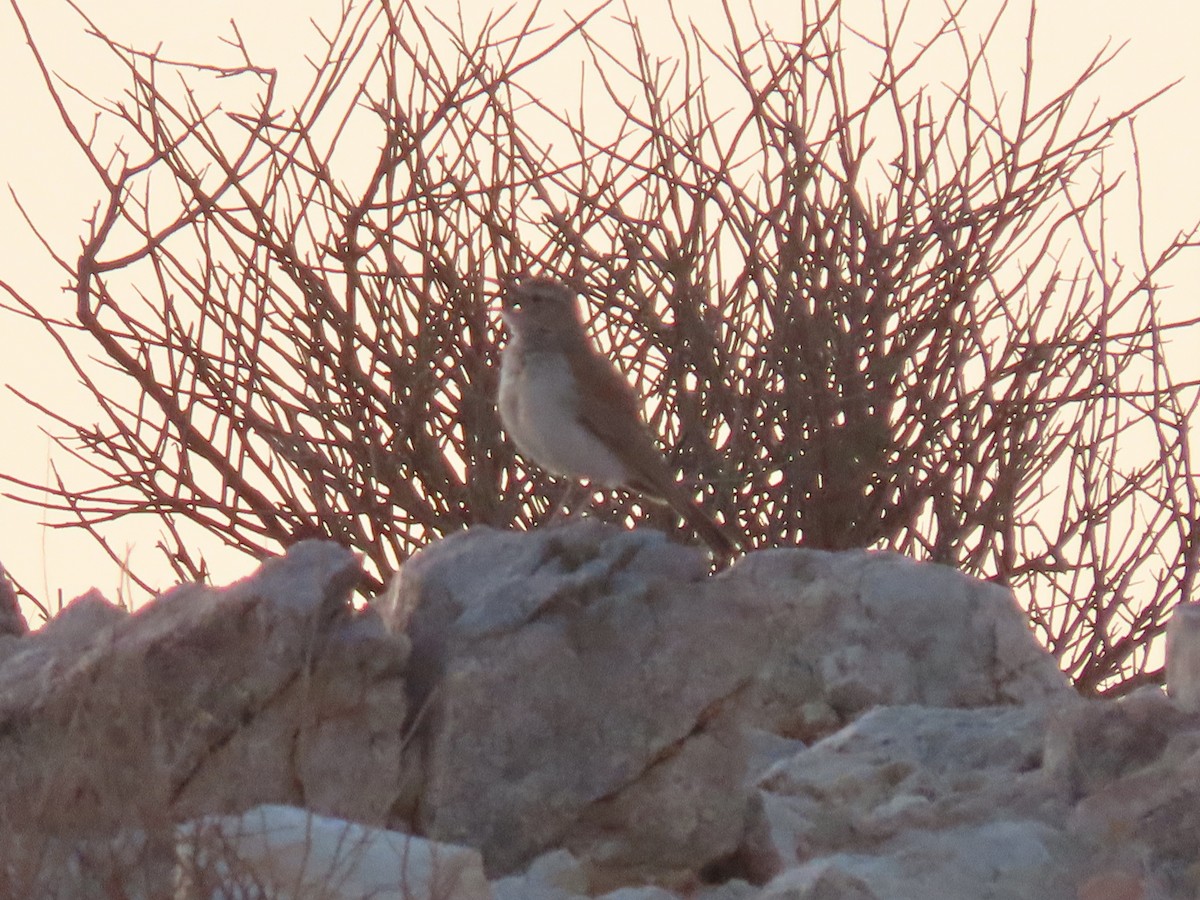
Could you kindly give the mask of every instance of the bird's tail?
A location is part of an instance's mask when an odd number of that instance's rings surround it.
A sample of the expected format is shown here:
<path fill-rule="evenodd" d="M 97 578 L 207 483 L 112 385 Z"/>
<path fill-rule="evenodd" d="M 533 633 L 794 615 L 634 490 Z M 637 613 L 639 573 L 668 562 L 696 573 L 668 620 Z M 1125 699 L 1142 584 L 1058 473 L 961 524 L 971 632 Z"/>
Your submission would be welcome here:
<path fill-rule="evenodd" d="M 731 539 L 724 528 L 719 524 L 689 496 L 687 496 L 680 486 L 674 485 L 670 497 L 665 498 L 671 507 L 702 540 L 706 543 L 716 556 L 719 565 L 728 562 L 738 553 L 740 548 L 735 541 Z"/>

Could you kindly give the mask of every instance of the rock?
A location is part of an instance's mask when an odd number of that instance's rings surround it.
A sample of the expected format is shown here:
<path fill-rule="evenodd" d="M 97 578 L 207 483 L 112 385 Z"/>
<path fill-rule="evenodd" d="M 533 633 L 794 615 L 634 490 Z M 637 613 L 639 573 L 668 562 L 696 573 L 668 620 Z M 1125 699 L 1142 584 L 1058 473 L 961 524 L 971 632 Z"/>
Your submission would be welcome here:
<path fill-rule="evenodd" d="M 878 896 L 866 882 L 840 867 L 836 860 L 821 860 L 786 872 L 768 884 L 760 894 L 760 900 L 881 900 Z"/>
<path fill-rule="evenodd" d="M 743 734 L 731 725 L 726 716 L 666 750 L 661 761 L 650 761 L 641 777 L 610 797 L 598 797 L 582 812 L 562 840 L 597 869 L 610 874 L 597 880 L 638 881 L 651 878 L 668 883 L 689 884 L 698 865 L 730 854 L 735 849 L 745 826 L 748 793 L 745 787 L 747 751 Z"/>
<path fill-rule="evenodd" d="M 585 869 L 568 850 L 556 850 L 536 858 L 524 872 L 499 879 L 492 884 L 494 900 L 575 900 L 588 896 L 589 880 Z"/>
<path fill-rule="evenodd" d="M 974 826 L 961 826 L 940 831 L 912 830 L 878 847 L 874 853 L 841 853 L 823 857 L 782 874 L 763 889 L 762 900 L 803 900 L 855 898 L 887 900 L 980 900 L 1024 900 L 1031 897 L 1067 897 L 1074 880 L 1062 874 L 1066 860 L 1060 855 L 1070 842 L 1058 831 L 1040 822 L 1002 820 Z"/>
<path fill-rule="evenodd" d="M 477 528 L 432 545 L 408 561 L 376 607 L 389 627 L 411 636 L 410 709 L 426 708 L 410 751 L 424 774 L 409 803 L 418 830 L 442 840 L 482 847 L 490 873 L 511 873 L 554 845 L 567 848 L 620 883 L 672 882 L 732 854 L 741 840 L 755 764 L 766 764 L 745 737 L 754 730 L 805 740 L 829 732 L 875 704 L 916 703 L 961 707 L 1072 696 L 1064 678 L 1032 637 L 1010 593 L 938 566 L 922 566 L 889 554 L 780 550 L 755 553 L 713 578 L 701 551 L 669 543 L 658 532 L 629 531 L 587 520 L 524 534 Z"/>
<path fill-rule="evenodd" d="M 80 648 L 94 641 L 96 634 L 106 629 L 114 628 L 129 617 L 129 610 L 106 599 L 101 592 L 94 588 L 72 600 L 37 632 L 31 636 L 31 642 L 60 647 L 68 643 Z"/>
<path fill-rule="evenodd" d="M 1168 692 L 1179 708 L 1192 713 L 1200 712 L 1200 603 L 1179 603 L 1173 611 L 1166 630 L 1166 683 Z"/>
<path fill-rule="evenodd" d="M 1100 700 L 1070 704 L 1063 707 L 1053 721 L 1046 739 L 1045 764 L 1048 773 L 1074 800 L 1083 797 L 1127 774 L 1153 763 L 1163 755 L 1174 734 L 1200 727 L 1200 720 L 1181 710 L 1157 688 L 1148 687 L 1115 702 Z"/>
<path fill-rule="evenodd" d="M 524 872 L 499 879 L 492 883 L 494 900 L 580 900 L 595 896 L 587 869 L 569 851 L 557 850 L 536 858 Z M 675 897 L 685 896 L 690 900 L 755 900 L 759 894 L 758 888 L 745 881 L 734 879 L 718 885 L 691 884 L 682 895 L 654 886 L 631 886 L 599 895 L 608 900 L 626 897 Z"/>
<path fill-rule="evenodd" d="M 245 580 L 223 590 L 191 586 L 179 587 L 130 616 L 93 594 L 76 601 L 0 668 L 0 804 L 12 819 L 56 835 L 89 835 L 128 825 L 141 827 L 205 813 L 237 812 L 263 802 L 305 803 L 318 811 L 382 823 L 399 788 L 401 728 L 405 710 L 402 677 L 408 644 L 387 634 L 375 616 L 355 614 L 348 600 L 361 572 L 356 557 L 334 544 L 301 542 Z"/>
<path fill-rule="evenodd" d="M 941 857 L 939 873 L 949 879 L 955 870 L 969 880 L 972 866 L 982 865 L 989 871 L 1035 871 L 1049 864 L 1048 846 L 1061 856 L 1070 840 L 1041 821 L 1063 821 L 1067 804 L 1050 789 L 1041 767 L 1041 750 L 1048 712 L 1041 705 L 963 710 L 911 706 L 876 709 L 836 734 L 770 769 L 761 779 L 756 816 L 741 854 L 749 871 L 760 880 L 809 861 L 838 859 L 836 870 L 852 876 L 883 897 L 920 896 L 923 880 L 907 885 L 894 874 L 877 874 L 905 870 L 913 856 Z"/>
<path fill-rule="evenodd" d="M 640 886 L 623 888 L 600 895 L 600 900 L 679 900 L 680 895 L 657 886 Z"/>
<path fill-rule="evenodd" d="M 728 604 L 721 578 L 707 579 L 707 563 L 699 551 L 667 543 L 660 533 L 632 532 L 586 522 L 529 535 L 476 530 L 430 547 L 404 565 L 401 605 L 415 609 L 411 622 L 415 673 L 436 673 L 437 711 L 426 739 L 428 767 L 421 799 L 421 831 L 437 838 L 482 847 L 491 872 L 510 873 L 553 844 L 601 858 L 632 871 L 647 857 L 658 867 L 692 869 L 696 860 L 729 853 L 739 840 L 743 808 L 740 736 L 712 721 L 746 683 L 771 639 L 755 622 L 753 604 Z M 602 834 L 607 811 L 635 801 L 617 795 L 640 787 L 662 799 L 665 775 L 657 778 L 654 770 L 665 773 L 688 814 L 656 819 L 652 828 L 640 830 L 627 819 L 628 834 Z M 685 770 L 672 763 L 682 753 Z"/>
<path fill-rule="evenodd" d="M 701 550 L 669 543 L 663 535 L 584 520 L 525 534 L 478 528 L 434 544 L 412 557 L 368 609 L 349 603 L 361 570 L 353 556 L 329 543 L 303 542 L 229 589 L 182 586 L 131 616 L 93 593 L 78 600 L 0 663 L 0 854 L 12 868 L 49 846 L 27 896 L 67 895 L 90 880 L 155 898 L 186 882 L 197 896 L 235 896 L 237 887 L 275 879 L 307 890 L 320 871 L 341 878 L 346 894 L 494 896 L 499 900 L 833 898 L 1116 897 L 1134 885 L 1148 897 L 1196 895 L 1200 836 L 1200 719 L 1155 691 L 1114 702 L 1080 700 L 1033 637 L 1009 593 L 946 569 L 880 553 L 777 550 L 754 553 L 714 577 Z M 453 860 L 459 886 L 434 884 L 442 857 Z M 397 853 L 415 866 L 406 889 Z M 152 879 L 126 879 L 140 860 Z M 187 838 L 179 874 L 177 833 Z"/>
<path fill-rule="evenodd" d="M 69 602 L 60 612 L 40 629 L 16 641 L 0 664 L 0 686 L 8 684 L 29 686 L 42 684 L 43 690 L 50 690 L 53 682 L 61 676 L 66 660 L 78 660 L 107 646 L 117 625 L 129 617 L 128 611 L 104 598 L 99 591 L 93 589 Z"/>
<path fill-rule="evenodd" d="M 1094 849 L 1097 866 L 1156 876 L 1145 881 L 1147 896 L 1160 894 L 1159 883 L 1166 897 L 1200 895 L 1200 752 L 1200 717 L 1182 712 L 1154 688 L 1142 690 L 1118 702 L 1095 701 L 1058 722 L 1054 742 L 1058 749 L 1059 775 L 1081 798 L 1069 817 L 1069 829 Z M 1124 883 L 1114 875 L 1113 885 Z"/>
<path fill-rule="evenodd" d="M 99 896 L 123 898 L 127 900 L 157 900 L 176 895 L 176 859 L 173 833 L 169 828 L 154 832 L 128 829 L 103 838 L 65 839 L 36 830 L 20 830 L 20 825 L 13 825 L 14 830 L 6 830 L 2 837 L 4 868 L 0 870 L 0 895 L 9 898 L 53 898 L 57 900 L 90 900 Z"/>
<path fill-rule="evenodd" d="M 768 730 L 807 740 L 826 734 L 873 706 L 915 704 L 950 707 L 970 707 L 1068 697 L 1073 692 L 1050 656 L 1038 645 L 1012 595 L 998 586 L 972 579 L 946 567 L 914 562 L 894 554 L 857 551 L 834 553 L 804 550 L 771 550 L 751 554 L 727 574 L 729 591 L 759 593 L 775 598 L 771 606 L 780 613 L 769 624 L 787 630 L 786 651 L 765 662 L 755 691 L 763 709 L 759 724 Z"/>
<path fill-rule="evenodd" d="M 758 900 L 761 894 L 758 888 L 743 879 L 732 879 L 721 884 L 696 887 L 688 896 L 688 900 Z"/>
<path fill-rule="evenodd" d="M 175 896 L 189 900 L 251 896 L 317 896 L 331 900 L 360 900 L 365 897 L 391 900 L 491 900 L 492 893 L 483 874 L 480 854 L 474 849 L 435 843 L 409 835 L 314 815 L 308 811 L 284 806 L 261 806 L 237 816 L 206 817 L 180 827 L 180 889 Z"/>
<path fill-rule="evenodd" d="M 93 898 L 99 896 L 149 900 L 231 900 L 244 897 L 387 898 L 398 900 L 492 900 L 477 850 L 430 842 L 418 837 L 321 816 L 296 807 L 264 805 L 238 815 L 210 816 L 152 831 L 125 829 L 103 839 L 63 840 L 40 836 L 38 846 L 27 845 L 20 856 L 36 865 L 15 867 L 9 854 L 0 885 L 5 897 Z"/>
<path fill-rule="evenodd" d="M 3 566 L 0 564 L 0 636 L 10 636 L 21 637 L 28 633 L 29 627 L 20 607 L 16 591 Z"/>
<path fill-rule="evenodd" d="M 1132 872 L 1116 870 L 1103 872 L 1088 878 L 1080 885 L 1077 894 L 1077 900 L 1160 900 L 1166 900 L 1167 895 L 1161 892 L 1156 884 L 1142 876 Z"/>

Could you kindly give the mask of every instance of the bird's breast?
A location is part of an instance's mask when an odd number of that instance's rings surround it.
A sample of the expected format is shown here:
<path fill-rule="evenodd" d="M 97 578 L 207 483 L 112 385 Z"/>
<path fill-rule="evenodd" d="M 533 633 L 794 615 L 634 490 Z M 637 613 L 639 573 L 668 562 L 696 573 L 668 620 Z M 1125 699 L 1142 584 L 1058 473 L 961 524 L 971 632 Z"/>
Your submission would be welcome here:
<path fill-rule="evenodd" d="M 502 357 L 499 397 L 499 411 L 504 427 L 524 457 L 555 474 L 583 479 L 611 486 L 623 485 L 627 480 L 627 469 L 596 435 L 586 428 L 579 415 L 579 404 L 584 402 L 568 361 L 561 351 L 529 352 L 518 342 L 510 342 Z"/>

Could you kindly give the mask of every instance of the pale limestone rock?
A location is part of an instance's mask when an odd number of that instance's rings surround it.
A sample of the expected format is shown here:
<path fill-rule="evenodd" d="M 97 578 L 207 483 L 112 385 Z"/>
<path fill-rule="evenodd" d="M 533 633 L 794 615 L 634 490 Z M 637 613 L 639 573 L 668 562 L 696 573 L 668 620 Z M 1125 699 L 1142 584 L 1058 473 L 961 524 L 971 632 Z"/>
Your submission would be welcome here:
<path fill-rule="evenodd" d="M 1158 688 L 1148 687 L 1115 702 L 1099 700 L 1069 704 L 1061 707 L 1051 724 L 1046 740 L 1045 766 L 1048 773 L 1074 800 L 1085 796 L 1123 776 L 1149 765 L 1159 759 L 1177 734 L 1195 730 L 1200 721 L 1177 708 Z"/>
<path fill-rule="evenodd" d="M 1042 822 L 1001 820 L 979 825 L 962 825 L 935 832 L 919 830 L 907 832 L 870 853 L 840 853 L 826 856 L 787 871 L 764 888 L 762 900 L 815 900 L 819 898 L 878 898 L 882 900 L 981 900 L 1023 900 L 1069 896 L 1072 879 L 1062 875 L 1069 842 L 1060 832 Z"/>
<path fill-rule="evenodd" d="M 758 900 L 761 893 L 757 887 L 742 879 L 732 879 L 721 884 L 696 887 L 687 895 L 687 900 Z"/>
<path fill-rule="evenodd" d="M 1182 603 L 1175 607 L 1167 626 L 1166 635 L 1166 683 L 1169 694 L 1180 708 L 1191 713 L 1200 712 L 1200 603 Z"/>
<path fill-rule="evenodd" d="M 742 839 L 749 783 L 767 763 L 745 738 L 755 730 L 795 739 L 827 734 L 875 704 L 920 703 L 963 707 L 1070 696 L 1066 681 L 1030 633 L 1009 592 L 940 567 L 916 564 L 891 554 L 775 550 L 755 553 L 713 578 L 701 551 L 668 543 L 659 533 L 621 529 L 586 520 L 524 534 L 477 528 L 430 546 L 407 562 L 376 607 L 390 627 L 411 636 L 410 707 L 418 710 L 410 753 L 425 774 L 408 799 L 419 829 L 441 839 L 481 846 L 492 873 L 511 873 L 548 848 L 563 845 L 621 882 L 666 881 L 729 855 Z M 901 799 L 880 813 L 880 822 L 914 813 Z"/>
<path fill-rule="evenodd" d="M 494 900 L 580 900 L 588 895 L 589 880 L 586 870 L 569 851 L 559 849 L 539 856 L 523 872 L 498 879 L 492 883 Z"/>
<path fill-rule="evenodd" d="M 657 886 L 641 886 L 637 887 L 628 887 L 609 892 L 599 896 L 599 900 L 679 900 L 680 895 Z"/>
<path fill-rule="evenodd" d="M 1157 885 L 1152 892 L 1168 897 L 1194 897 L 1200 895 L 1200 722 L 1192 716 L 1146 728 L 1146 742 L 1135 741 L 1136 726 L 1110 715 L 1111 741 L 1106 744 L 1106 732 L 1089 728 L 1081 733 L 1080 748 L 1086 747 L 1089 741 L 1098 745 L 1075 757 L 1076 770 L 1090 769 L 1090 777 L 1074 781 L 1086 792 L 1071 812 L 1069 829 L 1095 851 L 1096 867 L 1142 873 L 1148 885 Z M 1147 724 L 1145 708 L 1137 710 L 1136 721 Z M 1112 706 L 1120 712 L 1136 695 Z"/>
<path fill-rule="evenodd" d="M 117 897 L 121 900 L 158 900 L 175 897 L 176 856 L 172 829 L 168 826 L 156 832 L 128 829 L 106 837 L 87 840 L 65 839 L 34 830 L 4 833 L 0 869 L 0 896 L 6 898 L 34 898 L 50 900 L 92 900 L 99 897 Z M 13 822 L 5 825 L 19 828 Z"/>
<path fill-rule="evenodd" d="M 229 589 L 182 586 L 129 616 L 94 594 L 78 599 L 0 668 L 0 800 L 9 816 L 57 835 L 93 834 L 124 825 L 143 827 L 173 817 L 241 809 L 268 801 L 306 802 L 321 811 L 382 823 L 399 788 L 400 736 L 405 709 L 402 678 L 408 643 L 352 611 L 348 598 L 362 571 L 353 555 L 331 543 L 303 542 Z"/>
<path fill-rule="evenodd" d="M 527 535 L 477 530 L 437 544 L 411 559 L 401 572 L 402 594 L 419 591 L 411 622 L 415 689 L 437 699 L 423 742 L 427 769 L 421 797 L 421 830 L 440 839 L 481 846 L 493 872 L 509 873 L 554 844 L 634 869 L 644 860 L 681 869 L 731 851 L 739 841 L 744 804 L 742 739 L 717 718 L 749 680 L 773 637 L 758 625 L 754 600 L 731 602 L 722 577 L 709 579 L 701 552 L 668 543 L 656 532 L 628 532 L 586 522 Z M 633 795 L 644 792 L 672 803 L 680 814 L 656 817 L 650 831 L 622 819 L 625 832 L 599 833 L 612 808 L 650 808 Z"/>
<path fill-rule="evenodd" d="M 890 898 L 880 898 L 866 882 L 842 868 L 839 861 L 835 859 L 817 861 L 789 870 L 770 882 L 760 894 L 760 900 L 890 900 Z"/>
<path fill-rule="evenodd" d="M 1044 707 L 1032 705 L 963 710 L 911 706 L 878 708 L 841 731 L 771 768 L 762 778 L 757 815 L 743 851 L 751 870 L 761 879 L 815 858 L 858 853 L 885 856 L 902 851 L 906 834 L 921 833 L 950 844 L 986 826 L 997 817 L 1063 819 L 1067 805 L 1050 790 L 1041 770 L 1041 752 L 1046 716 Z"/>
<path fill-rule="evenodd" d="M 621 880 L 639 881 L 647 878 L 687 881 L 699 862 L 733 852 L 743 831 L 747 805 L 746 773 L 747 751 L 742 733 L 723 720 L 721 724 L 697 732 L 657 763 L 651 762 L 639 780 L 610 798 L 600 798 L 584 809 L 564 839 L 565 844 L 597 866 L 610 872 L 621 872 Z"/>
<path fill-rule="evenodd" d="M 1155 880 L 1135 871 L 1112 870 L 1100 872 L 1087 878 L 1078 887 L 1077 900 L 1169 900 L 1169 895 L 1161 885 Z"/>
<path fill-rule="evenodd" d="M 998 586 L 972 579 L 946 567 L 917 563 L 894 554 L 857 551 L 834 553 L 804 550 L 775 550 L 753 553 L 728 573 L 730 590 L 749 589 L 776 597 L 773 605 L 785 618 L 774 617 L 769 624 L 784 629 L 795 642 L 763 666 L 756 695 L 764 705 L 765 727 L 805 739 L 828 732 L 830 723 L 842 724 L 873 705 L 918 703 L 933 706 L 969 707 L 1067 696 L 1071 689 L 1049 655 L 1037 644 L 1011 594 Z"/>
<path fill-rule="evenodd" d="M 583 900 L 597 895 L 591 890 L 590 879 L 586 867 L 567 850 L 556 850 L 536 858 L 524 872 L 504 877 L 492 882 L 493 900 Z M 684 893 L 676 893 L 657 886 L 631 886 L 599 895 L 608 900 L 615 897 L 685 897 L 689 900 L 756 900 L 760 889 L 742 879 L 732 879 L 717 885 L 690 884 Z"/>
<path fill-rule="evenodd" d="M 86 832 L 150 814 L 191 817 L 280 801 L 356 823 L 353 834 L 372 846 L 404 837 L 361 827 L 381 823 L 484 852 L 498 900 L 816 898 L 1073 897 L 1088 876 L 1131 866 L 1104 834 L 1145 831 L 1124 843 L 1158 868 L 1145 883 L 1191 887 L 1184 859 L 1200 849 L 1191 783 L 1200 783 L 1200 740 L 1190 745 L 1189 716 L 1159 695 L 1091 706 L 1076 699 L 1007 592 L 947 570 L 879 553 L 778 550 L 755 553 L 713 578 L 703 553 L 647 531 L 626 531 L 587 520 L 525 534 L 476 529 L 432 545 L 409 560 L 370 610 L 353 612 L 347 599 L 359 569 L 350 555 L 329 544 L 305 543 L 229 590 L 181 588 L 132 617 L 95 596 L 77 603 L 0 668 L 0 789 L 11 813 L 38 790 L 53 801 L 39 823 Z M 68 723 L 81 724 L 89 740 L 78 753 L 57 750 Z M 282 812 L 285 836 L 308 813 Z"/>
<path fill-rule="evenodd" d="M 481 857 L 475 849 L 431 842 L 422 838 L 315 815 L 303 809 L 269 805 L 255 808 L 237 816 L 212 816 L 191 822 L 179 828 L 179 900 L 222 900 L 250 896 L 322 897 L 326 900 L 361 900 L 367 896 L 379 900 L 490 900 L 492 894 L 483 873 Z"/>
<path fill-rule="evenodd" d="M 100 591 L 94 588 L 68 602 L 61 611 L 36 632 L 29 636 L 28 646 L 52 646 L 58 649 L 67 645 L 80 650 L 96 642 L 97 634 L 114 629 L 129 617 L 129 610 L 106 599 Z"/>
<path fill-rule="evenodd" d="M 0 684 L 22 685 L 22 696 L 35 696 L 52 690 L 67 668 L 65 661 L 69 660 L 75 665 L 85 664 L 88 658 L 106 653 L 116 628 L 128 618 L 129 612 L 106 599 L 94 588 L 69 602 L 40 629 L 14 641 L 0 665 Z M 0 710 L 5 706 L 0 699 Z"/>
<path fill-rule="evenodd" d="M 29 631 L 29 627 L 21 610 L 17 594 L 3 566 L 0 564 L 0 637 L 10 636 L 19 637 L 26 635 Z"/>

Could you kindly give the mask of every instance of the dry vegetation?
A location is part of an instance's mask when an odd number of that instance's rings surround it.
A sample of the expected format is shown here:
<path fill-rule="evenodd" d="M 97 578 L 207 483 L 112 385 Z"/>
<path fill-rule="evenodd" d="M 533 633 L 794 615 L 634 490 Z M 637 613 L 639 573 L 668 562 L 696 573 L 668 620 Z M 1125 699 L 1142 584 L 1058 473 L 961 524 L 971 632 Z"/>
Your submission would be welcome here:
<path fill-rule="evenodd" d="M 106 522 L 135 513 L 161 521 L 165 550 L 181 579 L 207 574 L 186 526 L 257 557 L 307 535 L 325 535 L 363 552 L 375 584 L 423 543 L 477 522 L 526 528 L 543 518 L 560 488 L 525 466 L 502 436 L 493 402 L 498 324 L 490 284 L 527 270 L 561 273 L 586 297 L 594 329 L 653 400 L 649 413 L 679 467 L 750 546 L 889 547 L 1012 585 L 1039 633 L 1083 692 L 1156 678 L 1146 659 L 1173 603 L 1193 596 L 1199 511 L 1187 437 L 1195 386 L 1172 380 L 1163 351 L 1175 322 L 1161 312 L 1158 273 L 1194 239 L 1188 235 L 1119 269 L 1105 249 L 1107 208 L 1116 180 L 1104 166 L 1105 148 L 1128 136 L 1133 109 L 1091 117 L 1075 111 L 1105 55 L 1060 89 L 1039 83 L 1032 55 L 1003 100 L 988 65 L 993 48 L 961 31 L 952 15 L 937 34 L 911 34 L 890 21 L 869 42 L 842 23 L 838 3 L 803 3 L 803 32 L 784 41 L 732 11 L 723 33 L 701 33 L 679 20 L 675 60 L 657 60 L 635 22 L 614 42 L 609 9 L 555 31 L 510 13 L 473 31 L 404 0 L 347 9 L 297 103 L 279 101 L 280 79 L 236 39 L 234 64 L 183 64 L 95 35 L 129 73 L 124 97 L 83 101 L 46 72 L 46 84 L 103 188 L 77 260 L 51 248 L 76 291 L 73 315 L 12 294 L 10 308 L 43 322 L 96 398 L 98 426 L 56 415 L 65 447 L 96 468 L 96 482 L 20 486 L 103 541 Z M 586 90 L 571 113 L 545 86 L 576 79 L 582 54 Z M 643 516 L 634 497 L 606 505 L 614 517 Z M 935 54 L 942 86 L 925 89 L 921 74 Z"/>

